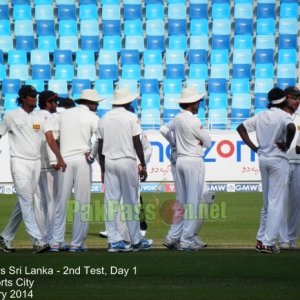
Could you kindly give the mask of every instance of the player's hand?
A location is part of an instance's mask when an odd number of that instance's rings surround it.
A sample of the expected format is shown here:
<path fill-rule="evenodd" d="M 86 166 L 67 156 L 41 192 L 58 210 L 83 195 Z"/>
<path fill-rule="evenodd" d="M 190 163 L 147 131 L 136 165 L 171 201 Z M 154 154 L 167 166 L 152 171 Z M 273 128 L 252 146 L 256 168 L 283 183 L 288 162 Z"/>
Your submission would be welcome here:
<path fill-rule="evenodd" d="M 145 182 L 148 176 L 147 172 L 146 167 L 141 167 L 143 168 L 139 168 L 139 174 L 140 180 L 141 182 Z"/>
<path fill-rule="evenodd" d="M 85 153 L 85 157 L 88 164 L 92 164 L 95 160 L 95 158 L 90 154 L 92 153 Z"/>
<path fill-rule="evenodd" d="M 67 167 L 67 164 L 63 161 L 65 160 L 59 160 L 57 164 L 59 169 L 63 172 L 65 172 L 65 171 Z"/>
<path fill-rule="evenodd" d="M 284 151 L 285 152 L 288 150 L 285 143 L 283 142 L 276 142 L 276 144 L 280 150 Z"/>
<path fill-rule="evenodd" d="M 59 169 L 59 168 L 58 164 L 52 164 L 51 167 L 56 171 L 60 170 Z"/>

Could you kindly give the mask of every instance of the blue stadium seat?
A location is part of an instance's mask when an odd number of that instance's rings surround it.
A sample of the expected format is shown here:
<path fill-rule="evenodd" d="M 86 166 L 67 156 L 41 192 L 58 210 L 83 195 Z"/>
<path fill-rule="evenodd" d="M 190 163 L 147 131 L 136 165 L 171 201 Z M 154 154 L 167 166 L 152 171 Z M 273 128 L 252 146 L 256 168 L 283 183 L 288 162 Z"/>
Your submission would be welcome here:
<path fill-rule="evenodd" d="M 187 51 L 187 36 L 185 35 L 170 35 L 169 38 L 169 46 L 168 44 L 170 50 L 178 50 Z"/>
<path fill-rule="evenodd" d="M 9 65 L 16 64 L 27 64 L 27 52 L 24 50 L 17 50 L 13 49 L 8 51 L 8 56 L 7 61 Z"/>
<path fill-rule="evenodd" d="M 275 18 L 275 3 L 257 3 L 257 14 L 256 12 L 257 18 Z"/>
<path fill-rule="evenodd" d="M 160 108 L 160 95 L 157 93 L 145 93 L 141 95 L 141 109 L 154 109 L 159 110 Z"/>
<path fill-rule="evenodd" d="M 59 21 L 62 20 L 69 20 L 71 19 L 76 20 L 76 8 L 75 4 L 57 4 L 57 17 Z"/>
<path fill-rule="evenodd" d="M 98 0 L 79 0 L 79 5 L 83 5 L 94 4 L 94 5 L 98 4 Z M 102 5 L 104 2 L 105 1 L 101 1 Z"/>
<path fill-rule="evenodd" d="M 29 52 L 34 49 L 35 49 L 35 43 L 34 36 L 17 36 L 16 39 L 16 44 L 15 49 L 20 50 L 24 50 L 28 52 Z"/>
<path fill-rule="evenodd" d="M 50 4 L 37 4 L 34 6 L 35 18 L 36 21 L 49 20 L 55 21 L 54 20 L 54 16 L 53 7 L 52 3 Z"/>
<path fill-rule="evenodd" d="M 78 38 L 77 35 L 70 35 L 68 36 L 60 36 L 59 39 L 59 49 L 66 50 L 71 50 L 75 53 L 79 48 L 78 42 Z"/>
<path fill-rule="evenodd" d="M 58 80 L 64 80 L 69 81 L 69 82 L 73 80 L 75 75 L 74 74 L 74 68 L 73 64 L 57 64 L 55 67 L 54 78 Z"/>
<path fill-rule="evenodd" d="M 124 20 L 142 19 L 142 7 L 141 2 L 138 4 L 128 4 L 124 3 L 123 6 L 124 11 L 123 12 Z"/>
<path fill-rule="evenodd" d="M 224 18 L 222 19 L 214 19 L 212 23 L 212 34 L 215 35 L 230 35 L 231 31 L 231 22 L 229 18 Z"/>
<path fill-rule="evenodd" d="M 296 65 L 294 64 L 284 64 L 286 63 L 279 64 L 278 62 L 277 69 L 277 78 L 297 78 L 297 72 Z"/>
<path fill-rule="evenodd" d="M 234 8 L 234 18 L 237 19 L 253 19 L 253 6 L 252 2 L 247 2 L 249 3 L 235 3 Z"/>
<path fill-rule="evenodd" d="M 212 19 L 229 19 L 230 17 L 230 7 L 229 3 L 215 3 L 213 4 L 212 5 L 212 14 L 211 12 Z"/>
<path fill-rule="evenodd" d="M 98 52 L 100 49 L 100 40 L 98 36 L 82 36 L 81 39 L 81 45 L 80 45 L 82 50 L 93 50 L 94 52 Z"/>
<path fill-rule="evenodd" d="M 231 81 L 231 86 L 230 90 L 232 94 L 249 94 L 250 97 L 250 87 L 249 80 L 244 78 L 245 79 L 237 78 L 233 78 Z"/>
<path fill-rule="evenodd" d="M 297 35 L 295 34 L 280 34 L 279 36 L 279 40 L 278 45 L 279 49 L 297 49 Z"/>
<path fill-rule="evenodd" d="M 190 49 L 188 53 L 188 64 L 207 64 L 208 51 L 201 49 Z"/>
<path fill-rule="evenodd" d="M 273 78 L 256 78 L 254 82 L 254 94 L 261 93 L 267 93 L 274 87 L 274 83 Z"/>
<path fill-rule="evenodd" d="M 284 90 L 286 88 L 290 86 L 296 86 L 296 79 L 294 78 L 277 78 L 277 86 L 282 89 Z"/>
<path fill-rule="evenodd" d="M 184 51 L 177 50 L 173 50 L 167 49 L 166 52 L 166 64 L 184 64 L 185 62 L 185 56 Z"/>
<path fill-rule="evenodd" d="M 7 3 L 5 4 L 1 4 L 0 7 L 0 19 L 7 19 L 8 21 L 9 17 L 9 9 Z"/>
<path fill-rule="evenodd" d="M 0 19 L 0 36 L 10 36 L 11 34 L 10 20 L 8 19 Z"/>
<path fill-rule="evenodd" d="M 70 20 L 61 20 L 58 24 L 59 28 L 58 29 L 59 36 L 77 36 L 77 21 L 72 19 Z"/>
<path fill-rule="evenodd" d="M 256 31 L 257 35 L 261 35 L 260 34 L 264 35 L 275 34 L 275 19 L 273 18 L 258 18 L 257 20 L 256 27 Z"/>
<path fill-rule="evenodd" d="M 72 98 L 75 99 L 79 99 L 80 95 L 81 94 L 83 90 L 87 89 L 91 89 L 91 84 L 90 80 L 86 79 L 74 79 L 72 82 L 72 88 L 71 90 L 72 94 Z"/>
<path fill-rule="evenodd" d="M 280 6 L 280 12 L 279 14 L 280 18 L 297 18 L 298 16 L 298 4 L 295 0 L 295 2 L 288 3 L 281 3 Z"/>
<path fill-rule="evenodd" d="M 61 97 L 68 97 L 68 84 L 67 80 L 51 79 L 48 82 L 48 90 L 54 91 L 56 93 Z"/>
<path fill-rule="evenodd" d="M 39 93 L 40 92 L 41 92 L 45 90 L 45 84 L 44 80 L 37 80 L 31 79 L 27 79 L 25 82 L 26 85 L 33 85 Z"/>
<path fill-rule="evenodd" d="M 225 49 L 229 50 L 230 48 L 230 35 L 212 35 L 212 49 Z"/>
<path fill-rule="evenodd" d="M 222 108 L 223 109 L 227 109 L 228 107 L 228 97 L 226 93 L 211 93 L 209 96 L 208 105 L 209 109 L 218 109 Z"/>
<path fill-rule="evenodd" d="M 55 27 L 54 20 L 37 20 L 36 23 L 36 30 L 37 36 L 50 36 L 55 35 Z"/>
<path fill-rule="evenodd" d="M 143 35 L 142 22 L 142 20 L 140 19 L 129 19 L 124 21 L 124 32 L 125 36 L 132 35 Z"/>
<path fill-rule="evenodd" d="M 178 79 L 185 80 L 185 65 L 183 64 L 166 64 L 166 78 L 173 79 Z"/>
<path fill-rule="evenodd" d="M 131 79 L 139 81 L 141 78 L 141 68 L 139 64 L 125 64 L 122 66 L 121 75 L 122 79 Z"/>
<path fill-rule="evenodd" d="M 257 35 L 256 38 L 256 49 L 275 49 L 275 35 Z"/>
<path fill-rule="evenodd" d="M 143 59 L 144 65 L 155 64 L 162 64 L 162 52 L 158 50 L 154 50 L 148 49 L 150 50 L 145 50 L 143 54 Z"/>
<path fill-rule="evenodd" d="M 94 89 L 100 94 L 98 95 L 109 94 L 113 94 L 114 90 L 114 81 L 110 79 L 96 79 L 94 83 Z"/>
<path fill-rule="evenodd" d="M 73 59 L 72 56 L 72 51 L 70 50 L 66 50 L 56 49 L 53 54 L 53 61 L 54 65 L 61 64 L 72 64 Z"/>
<path fill-rule="evenodd" d="M 236 49 L 233 51 L 233 55 L 232 62 L 234 64 L 251 64 L 252 62 L 252 50 L 250 49 Z"/>
<path fill-rule="evenodd" d="M 186 19 L 186 4 L 184 3 L 169 3 L 167 7 L 167 16 L 169 20 L 172 19 Z"/>
<path fill-rule="evenodd" d="M 150 20 L 146 20 L 146 35 L 149 36 L 164 36 L 165 34 L 164 24 L 164 20 L 160 19 L 148 19 Z"/>
<path fill-rule="evenodd" d="M 206 93 L 206 82 L 205 80 L 197 79 L 191 79 L 189 77 L 186 81 L 186 85 L 187 87 L 191 86 L 195 86 L 197 89 L 199 93 Z"/>
<path fill-rule="evenodd" d="M 82 50 L 80 49 L 76 51 L 76 56 L 75 61 L 77 65 L 84 64 L 95 64 L 95 56 L 94 51 L 88 50 Z"/>
<path fill-rule="evenodd" d="M 151 3 L 146 5 L 146 19 L 164 19 L 164 7 L 162 3 Z"/>
<path fill-rule="evenodd" d="M 87 20 L 81 20 L 80 23 L 80 35 L 83 36 L 99 36 L 100 34 L 99 28 L 98 21 L 97 19 L 91 19 Z"/>
<path fill-rule="evenodd" d="M 150 50 L 154 50 L 165 51 L 165 40 L 164 36 L 147 36 L 146 39 L 146 48 Z"/>
<path fill-rule="evenodd" d="M 12 7 L 13 11 L 13 19 L 16 20 L 31 20 L 32 18 L 31 8 L 29 4 L 17 4 Z"/>
<path fill-rule="evenodd" d="M 273 49 L 257 49 L 255 52 L 255 62 L 256 64 L 261 63 L 261 64 L 266 63 L 273 63 L 274 61 L 274 53 Z"/>
<path fill-rule="evenodd" d="M 51 65 L 33 65 L 32 68 L 32 79 L 37 79 L 46 80 L 46 81 L 51 79 Z"/>
<path fill-rule="evenodd" d="M 121 50 L 121 56 L 120 54 L 121 61 L 121 65 L 128 64 L 139 64 L 140 61 L 139 52 L 138 50 L 130 50 L 125 49 Z"/>
<path fill-rule="evenodd" d="M 236 18 L 234 22 L 234 29 L 235 35 L 252 35 L 253 31 L 253 20 L 251 19 L 242 19 Z"/>
<path fill-rule="evenodd" d="M 131 93 L 135 93 L 138 92 L 138 81 L 134 79 L 125 79 L 121 78 L 117 83 L 117 86 L 120 88 L 129 88 L 129 89 Z"/>
<path fill-rule="evenodd" d="M 233 46 L 235 50 L 238 49 L 252 49 L 253 47 L 253 39 L 252 34 L 235 34 L 234 37 L 234 44 Z"/>
<path fill-rule="evenodd" d="M 190 18 L 191 20 L 196 19 L 208 19 L 208 4 L 206 3 L 190 3 L 189 8 L 189 12 Z"/>
<path fill-rule="evenodd" d="M 209 33 L 208 20 L 209 19 L 192 19 L 190 22 L 190 32 L 191 36 L 196 35 L 206 35 Z"/>
<path fill-rule="evenodd" d="M 200 49 L 207 50 L 208 52 L 209 46 L 208 35 L 196 35 L 194 36 L 190 36 L 190 49 Z"/>
<path fill-rule="evenodd" d="M 111 64 L 113 65 L 99 65 L 99 78 L 102 79 L 111 79 L 115 81 L 119 80 L 118 79 L 118 66 L 115 64 Z"/>
<path fill-rule="evenodd" d="M 29 78 L 29 65 L 27 64 L 14 64 L 9 66 L 8 78 L 13 79 L 19 79 L 23 81 L 24 81 Z"/>
<path fill-rule="evenodd" d="M 144 78 L 147 79 L 157 79 L 158 81 L 162 81 L 164 77 L 163 70 L 163 65 L 161 64 L 148 64 L 144 66 Z"/>
<path fill-rule="evenodd" d="M 273 78 L 274 76 L 274 71 L 273 64 L 269 63 L 257 63 L 255 66 L 255 78 Z"/>
<path fill-rule="evenodd" d="M 269 102 L 268 98 L 268 94 L 266 93 L 257 93 L 253 96 L 255 96 L 254 101 L 254 108 L 266 108 Z"/>
<path fill-rule="evenodd" d="M 168 32 L 169 36 L 172 35 L 187 35 L 187 24 L 185 19 L 169 19 L 167 24 L 168 28 Z"/>
<path fill-rule="evenodd" d="M 18 99 L 18 95 L 17 93 L 15 94 L 6 94 L 4 97 L 4 111 L 7 111 L 17 109 L 19 107 L 16 101 L 17 97 Z"/>
<path fill-rule="evenodd" d="M 178 99 L 180 99 L 181 95 L 182 94 L 164 94 L 163 99 L 163 109 L 179 109 L 179 106 Z"/>
<path fill-rule="evenodd" d="M 231 110 L 231 130 L 233 130 L 237 128 L 237 126 L 250 117 L 250 109 L 244 108 L 234 108 L 234 106 Z"/>
<path fill-rule="evenodd" d="M 140 82 L 140 91 L 142 95 L 145 94 L 159 94 L 159 84 L 157 79 L 141 79 Z"/>
<path fill-rule="evenodd" d="M 6 78 L 6 65 L 4 64 L 0 64 L 0 80 L 2 80 Z"/>
<path fill-rule="evenodd" d="M 118 53 L 116 51 L 112 51 L 108 50 L 100 49 L 98 58 L 98 62 L 100 65 L 104 64 L 108 64 L 113 65 L 113 64 L 117 65 L 118 63 Z"/>
<path fill-rule="evenodd" d="M 129 35 L 125 37 L 125 49 L 136 49 L 140 52 L 142 53 L 144 50 L 144 39 L 143 35 Z"/>
<path fill-rule="evenodd" d="M 119 20 L 103 20 L 102 24 L 102 28 L 103 36 L 112 35 L 110 36 L 121 35 L 121 21 Z"/>
<path fill-rule="evenodd" d="M 160 128 L 160 110 L 158 109 L 143 109 L 141 113 L 141 125 L 142 129 L 147 130 L 156 130 Z"/>
<path fill-rule="evenodd" d="M 279 49 L 278 52 L 278 63 L 292 63 L 296 64 L 297 60 L 297 50 L 295 49 Z"/>
<path fill-rule="evenodd" d="M 207 80 L 208 78 L 208 65 L 206 64 L 195 64 L 193 63 L 189 65 L 189 69 L 188 76 L 189 79 L 200 79 Z"/>
<path fill-rule="evenodd" d="M 37 48 L 41 50 L 46 50 L 50 52 L 51 53 L 53 53 L 56 48 L 57 50 L 57 41 L 55 35 L 44 36 L 42 35 L 43 36 L 38 36 L 37 44 Z"/>
<path fill-rule="evenodd" d="M 166 94 L 175 94 L 180 95 L 182 91 L 182 81 L 179 79 L 165 79 L 163 82 L 163 93 Z"/>
<path fill-rule="evenodd" d="M 14 33 L 16 37 L 21 36 L 32 36 L 32 38 L 34 33 L 33 30 L 33 23 L 31 19 L 30 20 L 26 19 L 28 20 L 15 20 L 14 25 Z"/>
<path fill-rule="evenodd" d="M 6 78 L 8 79 L 3 79 L 2 84 L 2 95 L 4 95 L 8 93 L 13 94 L 17 94 L 20 88 L 22 83 L 20 79 L 14 79 Z"/>
<path fill-rule="evenodd" d="M 208 93 L 227 93 L 227 83 L 226 79 L 209 78 L 208 81 Z"/>
<path fill-rule="evenodd" d="M 120 20 L 121 18 L 120 9 L 120 5 L 118 4 L 103 4 L 102 2 L 102 19 L 105 20 Z"/>
<path fill-rule="evenodd" d="M 218 108 L 216 109 L 209 109 L 208 116 L 208 128 L 212 130 L 219 129 L 219 130 L 223 130 L 227 128 L 228 119 L 227 110 L 228 109 L 222 108 Z"/>
<path fill-rule="evenodd" d="M 34 5 L 45 4 L 52 4 L 53 0 L 34 0 L 33 3 L 34 1 Z"/>
<path fill-rule="evenodd" d="M 35 49 L 30 51 L 30 61 L 31 65 L 32 65 L 41 64 L 39 65 L 46 64 L 50 64 L 50 56 L 49 51 L 43 50 Z"/>
<path fill-rule="evenodd" d="M 210 77 L 213 78 L 226 78 L 224 79 L 229 80 L 229 68 L 228 64 L 212 64 L 211 66 L 210 73 Z"/>
<path fill-rule="evenodd" d="M 94 4 L 89 3 L 91 4 L 83 4 L 79 5 L 79 19 L 81 20 L 85 20 L 98 19 L 98 11 L 97 4 L 93 3 Z"/>
<path fill-rule="evenodd" d="M 246 78 L 251 79 L 251 64 L 233 64 L 232 71 L 233 75 L 231 76 L 234 78 Z"/>
<path fill-rule="evenodd" d="M 171 109 L 165 108 L 163 111 L 163 122 L 166 123 L 170 122 L 180 111 L 180 109 Z"/>
<path fill-rule="evenodd" d="M 279 21 L 279 30 L 278 28 L 279 35 L 282 34 L 298 34 L 298 21 L 296 16 L 296 18 L 292 17 L 294 18 L 280 18 Z"/>
<path fill-rule="evenodd" d="M 122 48 L 121 40 L 121 36 L 119 35 L 115 35 L 111 36 L 104 36 L 103 39 L 103 49 L 106 50 L 111 50 L 115 51 L 120 52 Z"/>
<path fill-rule="evenodd" d="M 229 51 L 226 49 L 212 49 L 210 55 L 210 63 L 213 64 L 225 64 L 225 63 L 229 64 Z"/>
<path fill-rule="evenodd" d="M 94 82 L 97 77 L 96 67 L 95 64 L 80 64 L 75 67 L 77 68 L 76 77 L 78 79 L 87 79 Z"/>

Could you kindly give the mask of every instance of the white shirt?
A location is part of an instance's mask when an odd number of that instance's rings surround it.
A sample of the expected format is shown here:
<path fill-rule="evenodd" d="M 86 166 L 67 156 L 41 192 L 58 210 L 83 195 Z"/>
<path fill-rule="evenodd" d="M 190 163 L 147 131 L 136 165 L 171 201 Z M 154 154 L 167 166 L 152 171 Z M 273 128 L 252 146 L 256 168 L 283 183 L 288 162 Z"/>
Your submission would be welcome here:
<path fill-rule="evenodd" d="M 174 120 L 175 136 L 177 151 L 177 157 L 183 156 L 194 157 L 202 157 L 204 153 L 203 147 L 208 149 L 211 145 L 211 139 L 209 135 L 207 130 L 203 129 L 203 127 L 199 119 L 190 112 L 186 110 L 183 110 L 175 116 Z"/>
<path fill-rule="evenodd" d="M 58 119 L 57 116 L 51 119 L 45 125 L 45 132 L 50 131 L 54 131 L 59 130 L 60 150 L 61 154 L 63 158 L 83 154 L 91 151 L 91 138 L 94 133 L 96 137 L 99 137 L 99 132 L 98 123 L 99 119 L 96 114 L 89 110 L 89 108 L 85 105 L 77 105 L 76 107 L 65 110 L 58 114 Z M 55 118 L 57 118 L 59 127 L 57 127 L 57 122 L 55 125 Z"/>
<path fill-rule="evenodd" d="M 286 139 L 287 127 L 288 124 L 293 122 L 291 116 L 286 112 L 278 108 L 273 107 L 256 115 L 244 121 L 243 123 L 247 131 L 250 132 L 256 131 L 256 136 L 258 143 L 259 147 L 258 151 L 258 155 L 282 157 L 287 158 L 286 152 L 280 150 L 276 144 L 276 142 L 285 142 Z"/>
<path fill-rule="evenodd" d="M 296 145 L 299 146 L 300 146 L 300 116 L 297 112 L 293 117 L 294 117 L 293 121 L 296 127 L 296 133 L 290 148 L 287 153 L 290 163 L 300 163 L 300 155 L 298 154 L 296 154 Z"/>
<path fill-rule="evenodd" d="M 41 159 L 41 149 L 42 139 L 44 135 L 43 128 L 43 121 L 36 111 L 29 113 L 25 112 L 22 108 L 18 108 L 18 109 L 6 112 L 0 125 L 0 134 L 1 136 L 8 132 L 9 139 L 10 153 L 11 157 L 16 157 L 31 160 Z"/>
<path fill-rule="evenodd" d="M 136 152 L 134 148 L 133 141 L 133 136 L 140 135 L 142 132 L 139 121 L 135 114 L 128 111 L 122 107 L 114 107 L 111 111 L 107 112 L 100 120 L 99 127 L 100 125 L 100 138 L 103 139 L 103 148 L 102 152 L 104 156 L 110 159 L 131 158 L 136 159 Z"/>
<path fill-rule="evenodd" d="M 150 162 L 151 157 L 152 153 L 152 147 L 149 141 L 145 132 L 143 131 L 142 130 L 141 138 L 141 142 L 143 147 L 144 157 L 146 165 Z"/>
<path fill-rule="evenodd" d="M 160 127 L 160 132 L 166 139 L 170 144 L 171 148 L 171 152 L 170 159 L 171 164 L 174 165 L 176 164 L 177 154 L 176 142 L 175 138 L 175 134 L 174 121 L 172 120 L 165 124 Z"/>

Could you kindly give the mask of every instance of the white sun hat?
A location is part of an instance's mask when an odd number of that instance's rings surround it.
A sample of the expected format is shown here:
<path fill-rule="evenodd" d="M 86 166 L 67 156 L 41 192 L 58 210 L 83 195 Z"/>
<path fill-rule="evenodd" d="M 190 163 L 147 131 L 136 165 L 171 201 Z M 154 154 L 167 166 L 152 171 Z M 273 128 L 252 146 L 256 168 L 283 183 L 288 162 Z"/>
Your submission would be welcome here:
<path fill-rule="evenodd" d="M 199 93 L 196 86 L 189 86 L 191 87 L 184 88 L 182 92 L 181 97 L 178 101 L 180 103 L 191 103 L 195 102 L 204 98 L 206 94 L 204 93 Z"/>
<path fill-rule="evenodd" d="M 100 97 L 96 90 L 90 89 L 86 89 L 84 90 L 83 90 L 79 98 L 80 99 L 74 100 L 77 101 L 84 100 L 97 103 L 106 99 Z"/>
<path fill-rule="evenodd" d="M 131 93 L 129 88 L 125 87 L 127 88 L 120 88 L 116 90 L 115 90 L 113 99 L 112 104 L 115 105 L 121 105 L 129 103 L 139 97 L 139 93 Z"/>

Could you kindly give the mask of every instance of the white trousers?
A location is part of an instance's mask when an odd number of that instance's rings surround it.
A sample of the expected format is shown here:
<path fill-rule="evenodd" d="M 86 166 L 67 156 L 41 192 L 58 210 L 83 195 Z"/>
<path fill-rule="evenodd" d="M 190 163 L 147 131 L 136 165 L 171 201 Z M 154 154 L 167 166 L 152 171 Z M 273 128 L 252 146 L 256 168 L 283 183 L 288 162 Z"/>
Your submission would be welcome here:
<path fill-rule="evenodd" d="M 34 196 L 37 190 L 39 177 L 40 176 L 41 164 L 40 160 L 27 160 L 19 158 L 13 157 L 11 160 L 11 172 L 17 195 L 17 202 L 13 210 L 10 218 L 7 225 L 2 232 L 1 235 L 5 240 L 11 241 L 14 239 L 17 229 L 22 220 L 24 220 L 25 228 L 34 244 L 34 242 L 43 240 L 43 236 L 37 224 L 34 211 Z"/>
<path fill-rule="evenodd" d="M 85 158 L 84 154 L 64 159 L 67 165 L 66 171 L 64 172 L 59 171 L 58 176 L 58 190 L 55 202 L 56 203 L 55 216 L 51 243 L 60 243 L 64 242 L 65 231 L 66 226 L 67 200 L 71 197 L 72 189 L 74 187 L 74 197 L 75 201 L 74 206 L 74 214 L 72 230 L 72 237 L 71 246 L 80 247 L 84 246 L 84 243 L 88 232 L 89 222 L 89 213 L 90 197 L 92 174 L 91 165 L 88 164 Z"/>
<path fill-rule="evenodd" d="M 181 234 L 180 238 L 180 242 L 190 244 L 194 242 L 193 238 L 198 232 L 200 226 L 202 222 L 199 215 L 199 207 L 201 199 L 204 182 L 205 174 L 205 167 L 202 158 L 198 157 L 178 157 L 176 163 L 176 185 L 178 196 L 178 200 L 183 206 L 185 211 Z"/>
<path fill-rule="evenodd" d="M 48 243 L 51 241 L 54 222 L 55 212 L 55 198 L 57 194 L 57 178 L 58 172 L 53 169 L 41 170 L 39 183 L 39 187 L 38 191 L 35 196 L 35 214 L 38 225 L 44 237 L 45 242 Z"/>
<path fill-rule="evenodd" d="M 280 225 L 282 221 L 284 209 L 284 202 L 285 200 L 288 181 L 289 163 L 287 159 L 261 156 L 259 158 L 259 164 L 261 175 L 263 194 L 263 204 L 260 221 L 260 226 L 256 238 L 261 241 L 265 245 L 270 246 L 275 245 L 278 236 Z"/>
<path fill-rule="evenodd" d="M 139 181 L 136 161 L 135 159 L 127 158 L 112 160 L 105 158 L 105 175 L 104 179 L 105 189 L 105 224 L 108 236 L 108 243 L 115 243 L 124 239 L 118 230 L 116 222 L 118 213 L 121 209 L 120 202 L 122 197 L 123 202 L 121 216 L 121 220 L 126 222 L 131 244 L 138 244 L 142 238 L 140 232 L 138 196 L 139 188 Z"/>

